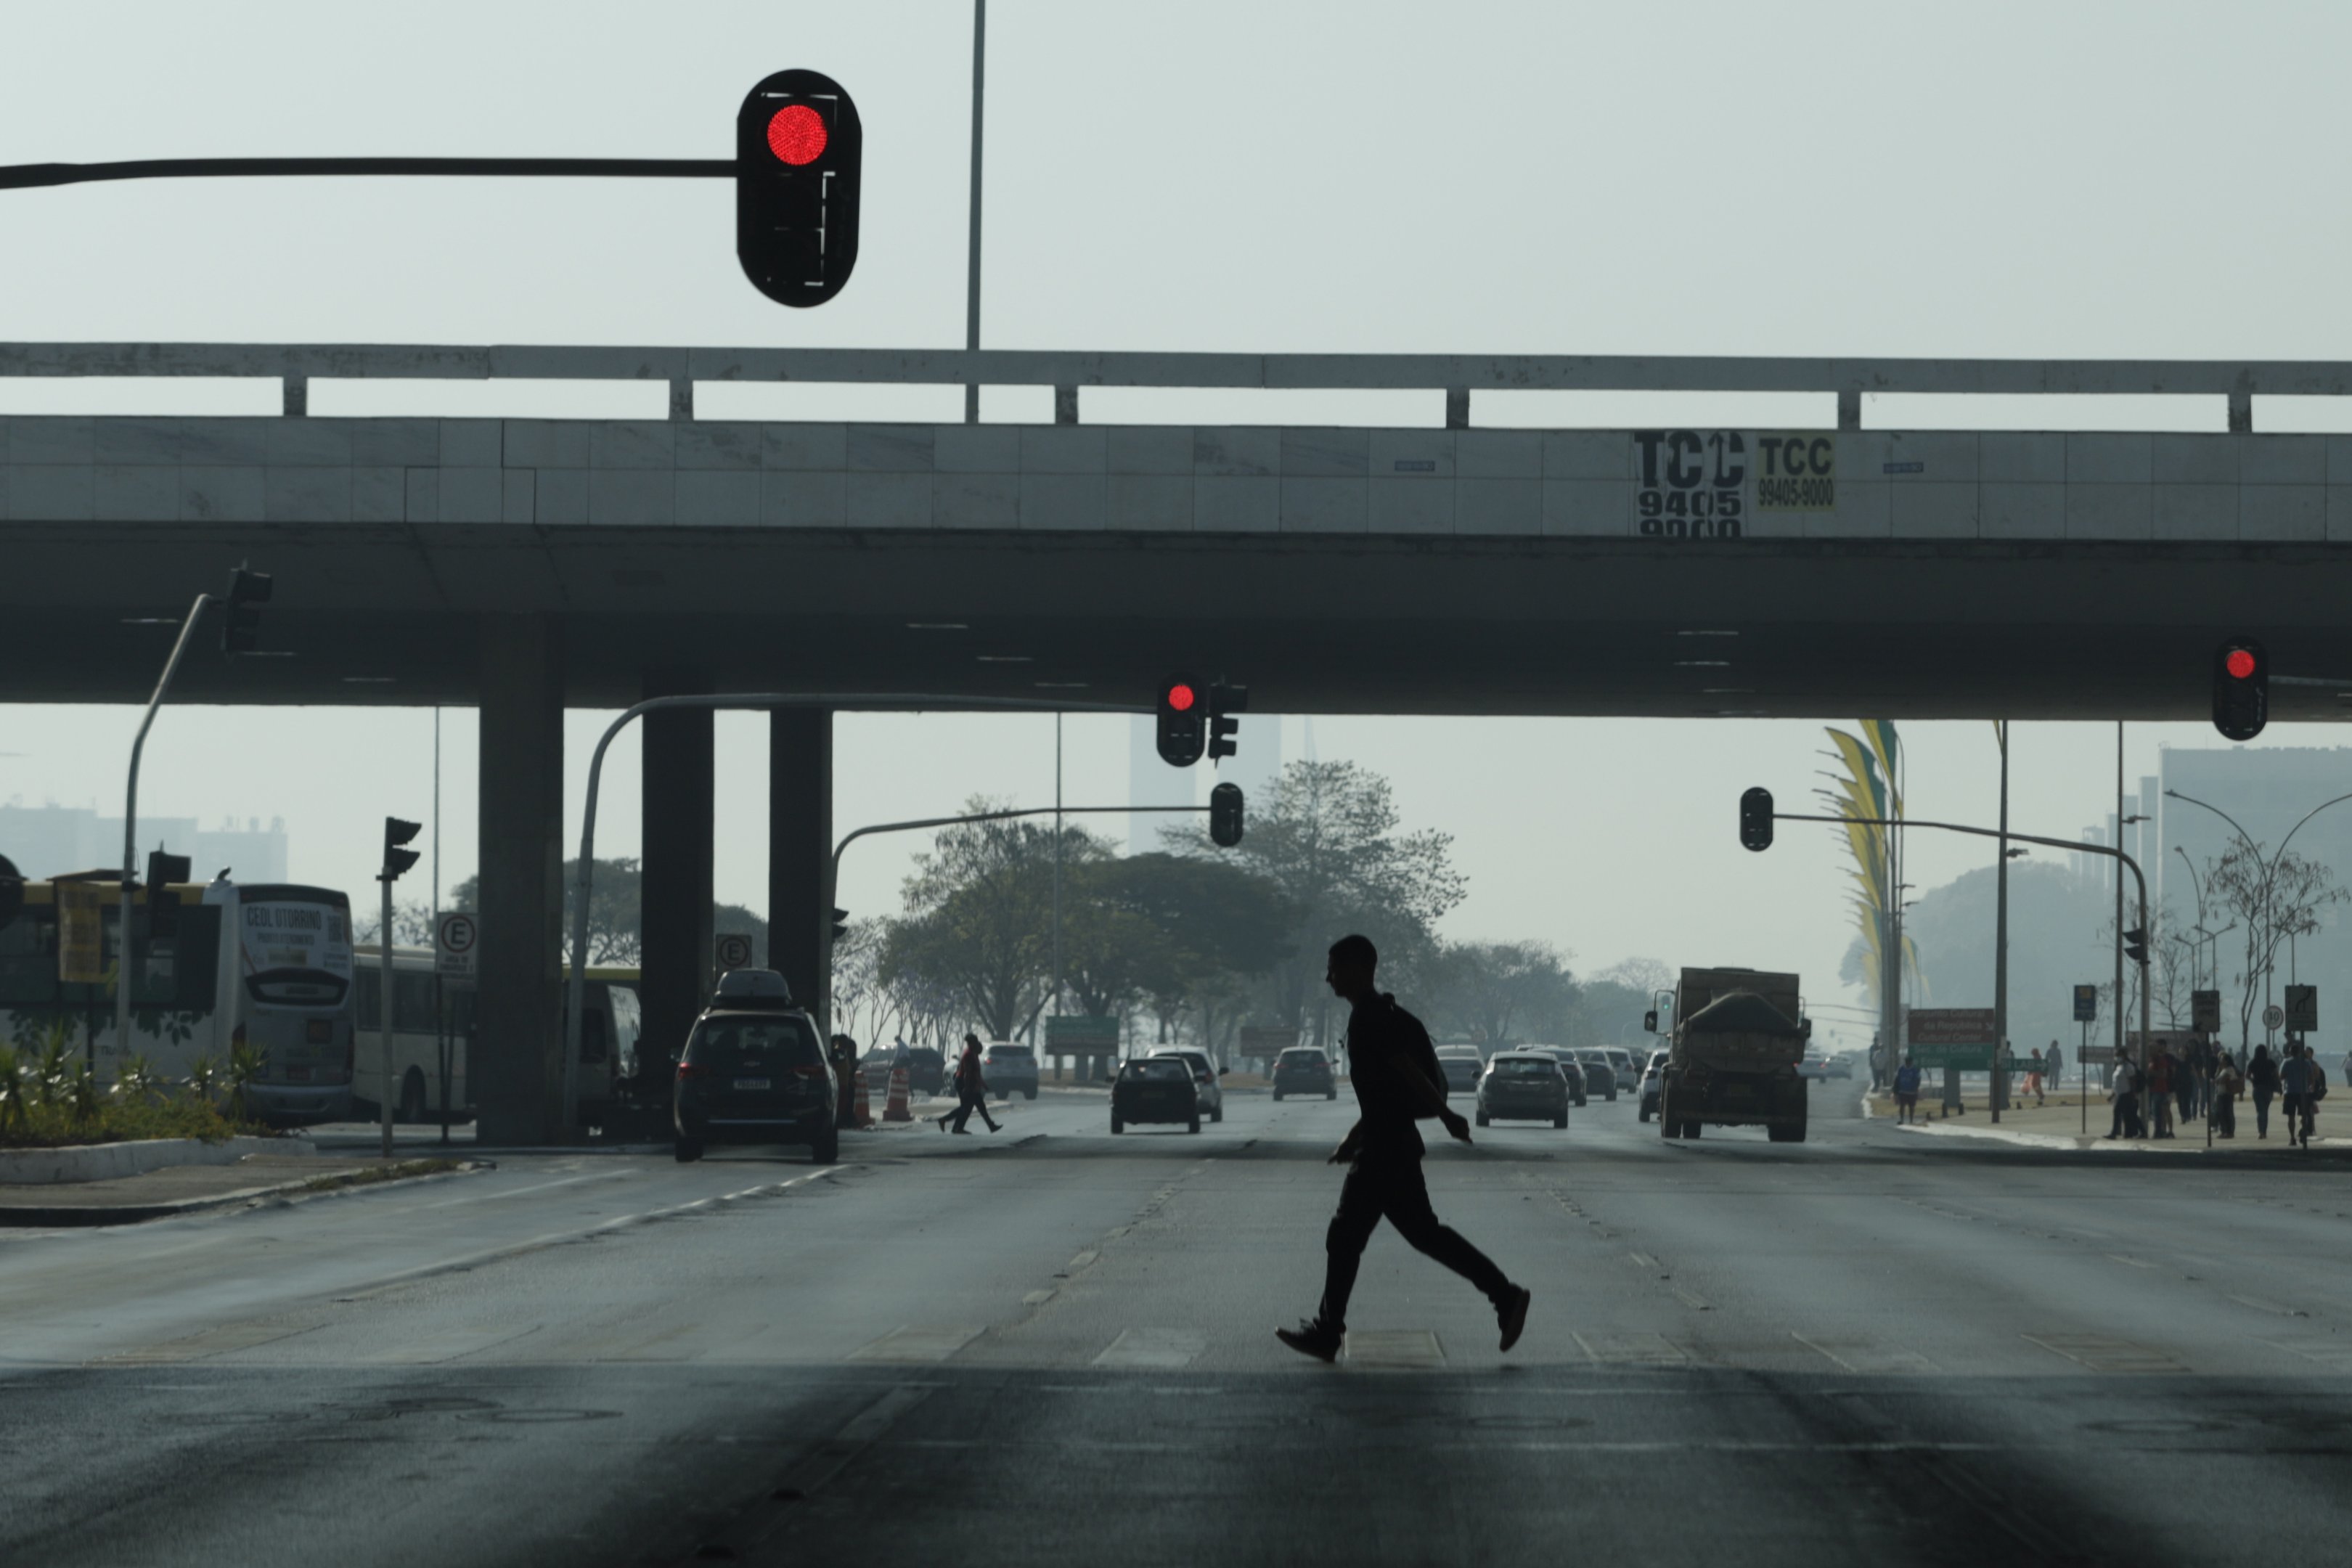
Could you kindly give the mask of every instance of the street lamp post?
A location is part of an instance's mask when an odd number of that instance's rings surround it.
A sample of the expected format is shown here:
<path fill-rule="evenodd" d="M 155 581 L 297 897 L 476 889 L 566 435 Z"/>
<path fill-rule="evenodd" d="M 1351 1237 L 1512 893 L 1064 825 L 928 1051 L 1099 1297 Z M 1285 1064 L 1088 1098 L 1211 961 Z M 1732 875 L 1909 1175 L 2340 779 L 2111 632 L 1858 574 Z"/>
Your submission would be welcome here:
<path fill-rule="evenodd" d="M 2236 819 L 2210 803 L 2168 789 L 2164 795 L 2205 808 L 2229 824 L 2243 845 L 2263 863 L 2263 877 L 2258 900 L 2261 921 L 2271 919 L 2270 901 L 2272 887 L 2289 845 L 2300 828 L 2322 812 L 2352 797 L 2352 793 L 2337 796 L 2312 807 L 2287 831 L 2275 852 L 2265 860 L 2260 846 Z M 2263 956 L 2264 999 L 2266 1010 L 2271 1001 L 2271 954 L 2265 950 Z M 2271 1029 L 2265 1024 L 2265 1044 L 2270 1044 Z M 2218 949 L 2214 960 L 2217 968 L 2216 978 L 2218 985 Z M 2255 936 L 2255 931 L 2250 931 L 2250 940 Z M 2250 985 L 2252 976 L 2244 977 Z M 2242 1049 L 2244 1043 L 2242 1030 Z"/>

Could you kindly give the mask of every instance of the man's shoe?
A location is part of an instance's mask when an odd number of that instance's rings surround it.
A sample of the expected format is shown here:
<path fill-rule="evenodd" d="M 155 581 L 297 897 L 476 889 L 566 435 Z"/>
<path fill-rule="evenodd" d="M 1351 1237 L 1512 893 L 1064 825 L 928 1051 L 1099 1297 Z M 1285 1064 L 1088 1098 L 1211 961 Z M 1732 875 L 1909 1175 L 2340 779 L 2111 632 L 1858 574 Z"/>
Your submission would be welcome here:
<path fill-rule="evenodd" d="M 1500 1350 L 1507 1352 L 1517 1342 L 1524 1330 L 1527 1315 L 1531 1300 L 1531 1291 L 1526 1289 L 1514 1287 L 1511 1296 L 1496 1308 L 1501 1332 Z"/>
<path fill-rule="evenodd" d="M 1343 1336 L 1340 1331 L 1328 1329 L 1314 1320 L 1303 1320 L 1297 1329 L 1276 1329 L 1276 1338 L 1294 1350 L 1329 1363 L 1335 1361 L 1341 1347 Z"/>

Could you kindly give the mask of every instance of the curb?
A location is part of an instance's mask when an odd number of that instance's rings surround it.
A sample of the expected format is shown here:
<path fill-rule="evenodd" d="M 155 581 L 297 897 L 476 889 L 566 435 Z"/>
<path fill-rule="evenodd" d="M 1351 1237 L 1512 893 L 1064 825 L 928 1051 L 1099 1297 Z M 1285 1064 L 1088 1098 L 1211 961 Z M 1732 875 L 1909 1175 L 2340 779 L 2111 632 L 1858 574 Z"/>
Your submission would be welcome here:
<path fill-rule="evenodd" d="M 368 1182 L 348 1180 L 326 1188 L 311 1188 L 315 1176 L 171 1202 L 142 1205 L 47 1206 L 39 1205 L 0 1205 L 0 1226 L 32 1228 L 100 1228 L 134 1225 L 279 1198 L 289 1203 L 442 1180 L 496 1169 L 493 1161 L 465 1162 L 458 1169 Z"/>
<path fill-rule="evenodd" d="M 236 1136 L 212 1142 L 192 1138 L 163 1139 L 0 1151 L 0 1187 L 69 1184 L 131 1176 L 167 1167 L 209 1164 L 233 1164 L 250 1153 L 315 1153 L 315 1147 L 308 1139 Z"/>

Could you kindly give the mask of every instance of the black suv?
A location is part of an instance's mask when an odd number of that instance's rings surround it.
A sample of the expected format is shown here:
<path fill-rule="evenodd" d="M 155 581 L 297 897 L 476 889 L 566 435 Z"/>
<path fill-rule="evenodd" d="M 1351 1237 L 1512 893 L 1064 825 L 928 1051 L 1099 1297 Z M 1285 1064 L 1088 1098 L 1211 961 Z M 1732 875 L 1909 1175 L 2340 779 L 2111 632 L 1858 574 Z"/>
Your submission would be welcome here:
<path fill-rule="evenodd" d="M 1197 1089 L 1192 1068 L 1181 1058 L 1171 1056 L 1132 1058 L 1123 1063 L 1111 1089 L 1110 1130 L 1114 1134 L 1122 1132 L 1129 1122 L 1182 1122 L 1189 1132 L 1199 1133 L 1201 1123 Z"/>
<path fill-rule="evenodd" d="M 836 1083 L 808 1013 L 793 1005 L 783 977 L 771 971 L 737 970 L 723 975 L 711 1004 L 697 1020 L 677 1066 L 673 1103 L 678 1162 L 698 1161 L 710 1142 L 806 1145 L 819 1164 L 837 1160 Z"/>
<path fill-rule="evenodd" d="M 1272 1099 L 1279 1100 L 1286 1094 L 1318 1094 L 1328 1100 L 1336 1099 L 1336 1085 L 1330 1060 L 1321 1050 L 1308 1046 L 1284 1049 L 1276 1059 L 1272 1078 Z"/>

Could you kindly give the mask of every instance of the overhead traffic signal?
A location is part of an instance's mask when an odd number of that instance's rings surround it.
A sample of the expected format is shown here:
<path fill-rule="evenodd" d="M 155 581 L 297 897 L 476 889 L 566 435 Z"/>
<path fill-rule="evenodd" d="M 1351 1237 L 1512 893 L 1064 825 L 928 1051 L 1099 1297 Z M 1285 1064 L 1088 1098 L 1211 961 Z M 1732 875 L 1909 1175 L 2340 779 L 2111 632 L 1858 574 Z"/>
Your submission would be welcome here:
<path fill-rule="evenodd" d="M 222 634 L 222 649 L 225 654 L 252 653 L 258 648 L 259 606 L 271 599 L 272 577 L 240 567 L 232 570 L 226 595 L 226 613 Z"/>
<path fill-rule="evenodd" d="M 1742 846 L 1752 852 L 1769 849 L 1773 841 L 1774 826 L 1774 803 L 1771 792 L 1759 786 L 1748 788 L 1741 796 L 1739 809 L 1739 830 Z"/>
<path fill-rule="evenodd" d="M 422 825 L 390 816 L 384 820 L 383 859 L 378 880 L 388 883 L 395 880 L 416 864 L 420 858 L 419 852 L 402 848 L 422 831 Z"/>
<path fill-rule="evenodd" d="M 831 921 L 830 932 L 832 940 L 837 942 L 845 936 L 849 916 L 849 911 L 845 909 L 835 907 L 831 910 Z"/>
<path fill-rule="evenodd" d="M 1157 696 L 1157 749 L 1161 759 L 1171 766 L 1190 767 L 1203 754 L 1205 692 L 1200 682 L 1190 677 L 1173 676 L 1160 681 Z"/>
<path fill-rule="evenodd" d="M 2123 931 L 2123 949 L 2126 958 L 2135 963 L 2144 964 L 2147 962 L 2147 933 L 2143 928 L 2135 928 Z"/>
<path fill-rule="evenodd" d="M 169 855 L 158 849 L 148 857 L 146 883 L 149 921 L 148 927 L 149 938 L 158 940 L 175 937 L 179 902 L 177 894 L 172 890 L 173 886 L 188 882 L 193 864 L 188 857 Z"/>
<path fill-rule="evenodd" d="M 2249 637 L 2233 637 L 2223 642 L 2216 650 L 2213 673 L 2213 723 L 2222 735 L 2234 741 L 2248 741 L 2258 735 L 2266 724 L 2268 668 L 2266 653 L 2261 643 Z"/>
<path fill-rule="evenodd" d="M 1217 784 L 1210 793 L 1210 831 L 1213 841 L 1222 847 L 1233 847 L 1240 843 L 1244 835 L 1244 797 L 1240 785 L 1230 783 Z"/>
<path fill-rule="evenodd" d="M 738 111 L 736 154 L 738 258 L 749 281 L 769 299 L 792 307 L 813 307 L 832 299 L 845 285 L 856 262 L 863 130 L 854 101 L 834 79 L 816 71 L 792 69 L 774 73 L 755 85 Z"/>
<path fill-rule="evenodd" d="M 1247 710 L 1248 689 L 1219 682 L 1208 689 L 1208 725 L 1206 752 L 1213 765 L 1224 757 L 1235 755 L 1237 751 L 1238 719 L 1230 716 Z"/>

